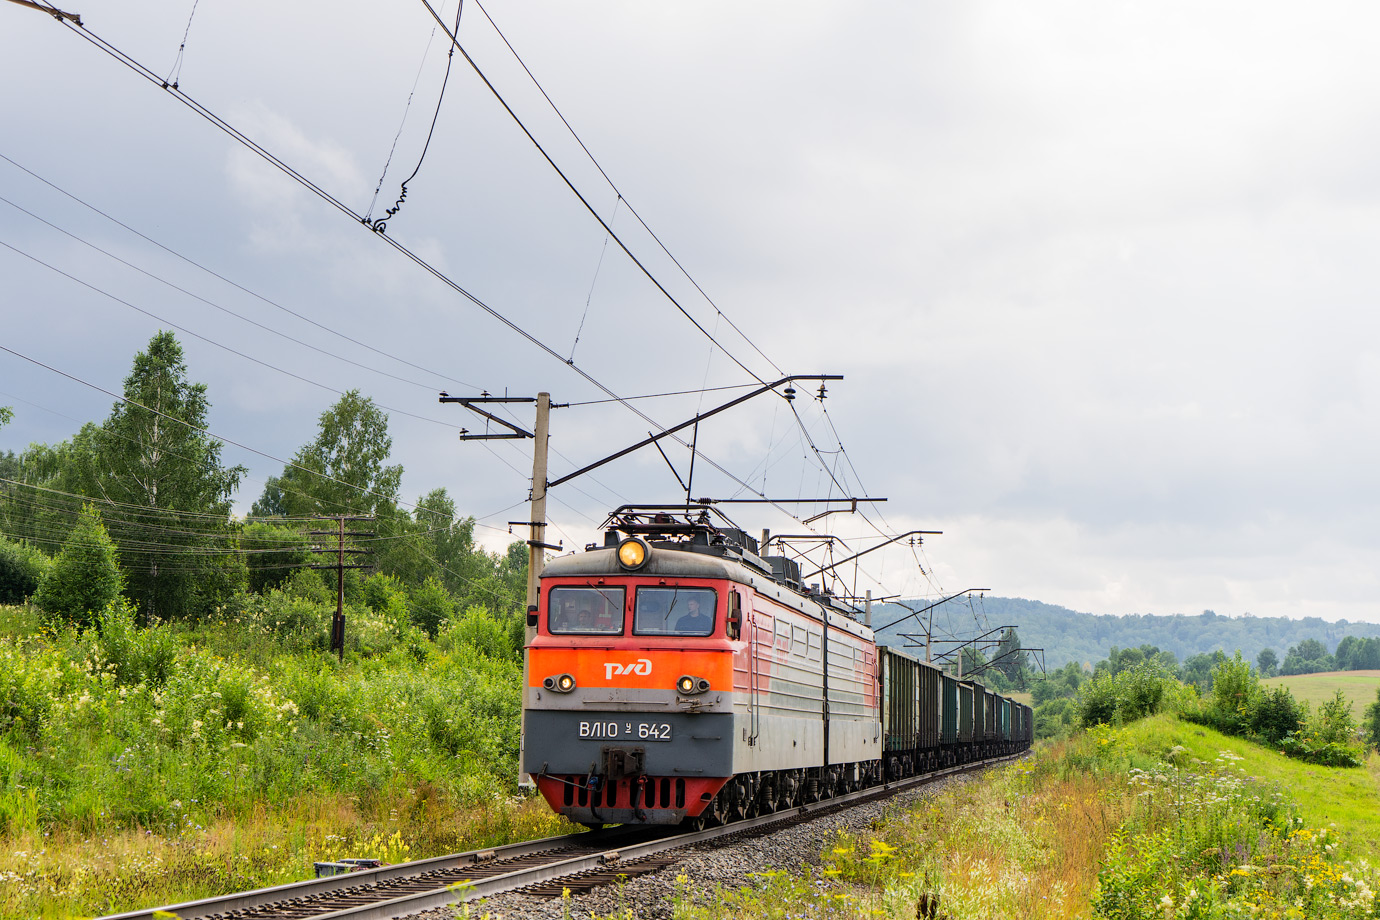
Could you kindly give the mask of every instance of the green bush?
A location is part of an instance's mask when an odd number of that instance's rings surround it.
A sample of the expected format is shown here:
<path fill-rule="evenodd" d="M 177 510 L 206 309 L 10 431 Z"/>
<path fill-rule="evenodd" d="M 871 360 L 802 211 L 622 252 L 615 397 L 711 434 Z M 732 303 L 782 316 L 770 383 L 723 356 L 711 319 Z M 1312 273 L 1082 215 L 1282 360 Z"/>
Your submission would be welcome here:
<path fill-rule="evenodd" d="M 1037 740 L 1064 736 L 1076 725 L 1078 710 L 1074 700 L 1067 698 L 1058 698 L 1046 701 L 1035 708 L 1035 736 Z"/>
<path fill-rule="evenodd" d="M 1305 724 L 1301 729 L 1286 736 L 1280 743 L 1281 749 L 1291 757 L 1326 766 L 1341 767 L 1357 767 L 1362 766 L 1364 751 L 1357 743 L 1357 725 L 1351 713 L 1352 704 L 1339 689 L 1332 699 L 1321 704 L 1316 712 L 1308 716 Z"/>
<path fill-rule="evenodd" d="M 1351 705 L 1340 692 L 1311 716 L 1306 705 L 1296 702 L 1288 688 L 1278 687 L 1267 691 L 1260 686 L 1257 676 L 1238 652 L 1232 659 L 1220 657 L 1212 671 L 1214 688 L 1199 707 L 1185 707 L 1181 714 L 1185 719 L 1210 726 L 1224 733 L 1248 738 L 1260 743 L 1276 746 L 1288 756 L 1326 766 L 1353 767 L 1361 765 L 1363 752 L 1356 744 L 1356 724 L 1350 713 Z"/>
<path fill-rule="evenodd" d="M 1287 687 L 1279 686 L 1265 691 L 1258 698 L 1255 706 L 1249 715 L 1249 726 L 1251 734 L 1267 744 L 1276 745 L 1291 733 L 1298 730 L 1306 714 Z"/>
<path fill-rule="evenodd" d="M 0 604 L 21 605 L 37 591 L 39 584 L 51 565 L 51 560 L 42 552 L 25 541 L 13 541 L 0 536 Z"/>
<path fill-rule="evenodd" d="M 336 603 L 336 592 L 328 587 L 316 571 L 305 569 L 296 570 L 284 583 L 281 589 L 289 596 L 306 600 L 323 606 L 327 605 L 334 607 Z"/>
<path fill-rule="evenodd" d="M 443 649 L 452 650 L 467 646 L 494 660 L 513 659 L 514 652 L 507 630 L 485 607 L 471 606 L 465 610 L 463 615 L 453 619 L 446 625 L 437 641 Z"/>
<path fill-rule="evenodd" d="M 1367 742 L 1373 749 L 1380 750 L 1380 688 L 1377 688 L 1377 697 L 1376 702 L 1369 704 L 1366 708 L 1362 725 Z"/>
<path fill-rule="evenodd" d="M 323 647 L 328 643 L 331 619 L 334 612 L 334 605 L 288 591 L 274 590 L 270 591 L 264 599 L 262 621 L 265 629 L 275 635 L 283 638 L 303 640 L 297 646 Z"/>
<path fill-rule="evenodd" d="M 266 731 L 273 730 L 279 733 L 290 729 L 298 714 L 298 707 L 293 701 L 282 698 L 273 688 L 268 677 L 242 665 L 199 650 L 185 651 L 164 690 L 155 700 L 159 707 L 154 716 L 154 724 L 161 733 L 161 740 L 174 746 L 193 746 L 222 747 L 227 744 L 247 744 Z"/>
<path fill-rule="evenodd" d="M 0 638 L 0 738 L 13 733 L 31 742 L 39 738 L 50 711 L 53 697 L 50 691 L 55 683 L 59 671 L 54 662 L 46 656 L 29 654 L 16 644 Z"/>
<path fill-rule="evenodd" d="M 90 625 L 95 615 L 119 597 L 124 585 L 115 547 L 94 507 L 88 504 L 84 506 L 79 519 L 62 550 L 42 580 L 33 598 L 34 604 L 46 612 L 71 622 Z"/>
<path fill-rule="evenodd" d="M 1259 704 L 1262 693 L 1257 677 L 1238 649 L 1233 658 L 1220 658 L 1212 670 L 1212 688 L 1208 710 L 1213 726 L 1226 734 L 1244 735 L 1251 721 L 1253 711 Z"/>
<path fill-rule="evenodd" d="M 376 612 L 387 614 L 407 606 L 407 592 L 402 582 L 394 576 L 386 574 L 375 574 L 363 580 L 360 596 L 362 602 Z"/>
<path fill-rule="evenodd" d="M 132 603 L 122 598 L 110 604 L 97 615 L 97 629 L 94 639 L 94 652 L 105 668 L 112 671 L 118 684 L 128 686 L 143 683 L 156 687 L 165 686 L 178 652 L 176 641 L 169 627 L 162 624 L 155 624 L 145 629 L 138 628 L 135 621 L 136 613 Z"/>
<path fill-rule="evenodd" d="M 1336 742 L 1324 742 L 1306 732 L 1296 732 L 1290 734 L 1280 742 L 1281 751 L 1291 757 L 1311 763 L 1333 767 L 1358 767 L 1362 765 L 1361 751 L 1352 746 Z"/>
<path fill-rule="evenodd" d="M 1104 670 L 1080 687 L 1077 706 L 1079 720 L 1083 726 L 1102 724 L 1122 724 L 1136 720 L 1177 704 L 1181 691 L 1181 685 L 1157 660 L 1145 660 L 1111 675 Z"/>
<path fill-rule="evenodd" d="M 1352 713 L 1352 703 L 1347 699 L 1342 690 L 1337 689 L 1332 700 L 1326 701 L 1319 705 L 1317 713 L 1309 721 L 1309 730 L 1323 741 L 1329 743 L 1349 743 L 1355 740 L 1357 726 Z"/>
<path fill-rule="evenodd" d="M 430 637 L 435 638 L 443 624 L 455 615 L 455 602 L 438 578 L 430 575 L 423 584 L 413 589 L 408 601 L 412 623 L 427 633 Z"/>

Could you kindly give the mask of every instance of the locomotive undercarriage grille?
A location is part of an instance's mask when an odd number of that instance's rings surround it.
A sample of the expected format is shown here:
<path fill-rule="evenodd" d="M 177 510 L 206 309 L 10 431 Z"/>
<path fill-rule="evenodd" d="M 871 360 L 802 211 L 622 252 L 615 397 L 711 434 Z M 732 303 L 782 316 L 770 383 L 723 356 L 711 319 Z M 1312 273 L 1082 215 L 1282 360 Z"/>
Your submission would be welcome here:
<path fill-rule="evenodd" d="M 563 784 L 563 802 L 565 806 L 604 808 L 634 807 L 634 792 L 640 787 L 637 806 L 646 809 L 667 808 L 684 809 L 686 804 L 686 786 L 684 778 L 656 777 L 637 777 L 597 783 L 592 789 L 587 776 L 567 775 L 559 778 Z"/>

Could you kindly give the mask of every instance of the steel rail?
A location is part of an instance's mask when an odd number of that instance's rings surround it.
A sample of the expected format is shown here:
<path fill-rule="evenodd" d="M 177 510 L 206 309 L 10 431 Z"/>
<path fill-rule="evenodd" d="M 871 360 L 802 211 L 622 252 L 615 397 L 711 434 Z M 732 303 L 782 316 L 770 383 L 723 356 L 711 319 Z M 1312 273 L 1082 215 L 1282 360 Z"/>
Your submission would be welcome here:
<path fill-rule="evenodd" d="M 631 864 L 655 854 L 821 814 L 847 806 L 1019 758 L 1025 751 L 947 768 L 875 786 L 831 798 L 716 827 L 622 845 L 430 890 L 311 915 L 314 920 L 391 920 L 423 911 L 491 896 L 559 879 Z M 640 827 L 628 834 L 625 826 L 612 832 L 570 835 L 396 865 L 224 897 L 107 917 L 100 920 L 154 920 L 155 914 L 171 914 L 184 920 L 329 892 L 418 874 L 435 869 L 457 868 L 467 865 L 479 866 L 500 859 L 531 855 L 571 845 L 586 847 L 597 842 L 615 843 L 622 836 L 637 838 L 648 829 Z"/>
<path fill-rule="evenodd" d="M 420 875 L 431 871 L 484 865 L 498 860 L 522 857 L 573 846 L 586 847 L 598 841 L 615 842 L 623 837 L 643 834 L 647 829 L 623 826 L 596 832 L 582 832 L 533 840 L 402 863 L 357 870 L 352 872 L 149 909 L 104 916 L 98 920 L 154 920 L 158 916 L 169 914 L 189 920 L 196 917 L 257 908 L 286 900 L 317 896 L 344 889 L 381 883 Z"/>

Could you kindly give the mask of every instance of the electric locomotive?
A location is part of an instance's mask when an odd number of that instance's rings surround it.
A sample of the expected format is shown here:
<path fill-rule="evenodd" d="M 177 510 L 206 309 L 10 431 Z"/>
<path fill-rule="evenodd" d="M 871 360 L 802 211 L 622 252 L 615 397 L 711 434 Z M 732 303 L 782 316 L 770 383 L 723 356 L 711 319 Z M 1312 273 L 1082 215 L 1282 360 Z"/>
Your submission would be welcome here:
<path fill-rule="evenodd" d="M 874 633 L 825 595 L 800 590 L 798 566 L 784 557 L 759 557 L 757 543 L 707 505 L 621 507 L 608 519 L 604 545 L 551 560 L 542 572 L 534 636 L 528 647 L 523 766 L 553 809 L 580 823 L 714 824 L 822 798 L 882 780 L 882 737 Z"/>
<path fill-rule="evenodd" d="M 523 766 L 553 809 L 582 824 L 715 824 L 770 812 L 912 774 L 1025 750 L 1034 736 L 1030 710 L 970 680 L 960 680 L 895 648 L 879 647 L 870 627 L 856 620 L 857 611 L 813 587 L 802 588 L 798 564 L 783 556 L 758 556 L 758 543 L 704 502 L 673 506 L 624 506 L 609 516 L 603 544 L 552 560 L 542 572 L 537 608 L 528 616 L 536 631 L 527 648 Z"/>

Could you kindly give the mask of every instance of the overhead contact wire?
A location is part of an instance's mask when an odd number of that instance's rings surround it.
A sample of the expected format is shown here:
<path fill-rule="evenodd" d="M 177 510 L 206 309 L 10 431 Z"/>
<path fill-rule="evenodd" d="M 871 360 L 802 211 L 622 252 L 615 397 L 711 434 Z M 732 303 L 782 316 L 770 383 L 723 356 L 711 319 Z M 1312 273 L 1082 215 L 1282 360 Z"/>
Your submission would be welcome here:
<path fill-rule="evenodd" d="M 600 174 L 630 212 L 682 274 L 713 308 L 747 344 L 775 370 L 780 377 L 786 373 L 752 341 L 719 307 L 663 242 L 625 197 L 534 75 L 479 0 L 475 0 L 476 4 L 537 89 Z"/>
<path fill-rule="evenodd" d="M 93 32 L 64 20 L 58 20 L 78 35 L 154 84 L 173 94 L 176 99 L 355 222 L 363 223 L 361 215 L 184 92 L 164 87 L 160 78 L 146 67 Z M 386 233 L 375 234 L 416 265 L 543 352 L 567 365 L 589 383 L 653 426 L 664 431 L 664 427 L 630 404 L 583 368 L 567 362 L 553 348 L 483 301 Z M 531 134 L 478 67 L 428 2 L 422 0 L 461 54 L 495 97 L 595 218 L 657 288 L 708 338 L 713 341 L 704 328 L 650 273 L 592 208 Z M 702 460 L 716 470 L 761 498 L 767 497 L 705 455 Z M 752 377 L 765 385 L 765 381 L 725 349 L 725 354 Z M 798 517 L 775 502 L 769 503 L 798 522 Z M 671 435 L 682 446 L 689 447 L 682 438 Z"/>
<path fill-rule="evenodd" d="M 449 29 L 428 0 L 420 0 L 426 8 L 446 32 L 455 47 L 500 104 L 536 148 L 541 155 L 591 215 L 624 252 L 633 263 L 669 302 L 707 338 L 717 346 L 746 373 L 761 384 L 766 386 L 766 381 L 715 340 L 709 332 L 650 271 L 645 265 L 631 250 L 578 189 L 526 126 L 460 43 L 457 36 Z"/>

